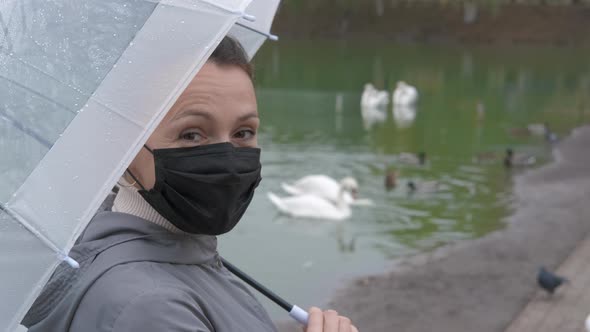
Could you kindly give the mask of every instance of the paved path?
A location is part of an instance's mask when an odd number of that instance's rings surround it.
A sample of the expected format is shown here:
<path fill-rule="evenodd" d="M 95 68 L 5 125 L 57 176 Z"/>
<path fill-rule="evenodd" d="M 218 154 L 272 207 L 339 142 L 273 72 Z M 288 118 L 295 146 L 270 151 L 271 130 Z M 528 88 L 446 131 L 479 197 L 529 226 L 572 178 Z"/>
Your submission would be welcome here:
<path fill-rule="evenodd" d="M 529 303 L 511 324 L 505 332 L 585 332 L 584 323 L 585 319 L 590 312 L 590 237 L 583 240 L 559 268 L 557 274 L 565 276 L 572 281 L 562 287 L 551 297 L 539 290 Z"/>

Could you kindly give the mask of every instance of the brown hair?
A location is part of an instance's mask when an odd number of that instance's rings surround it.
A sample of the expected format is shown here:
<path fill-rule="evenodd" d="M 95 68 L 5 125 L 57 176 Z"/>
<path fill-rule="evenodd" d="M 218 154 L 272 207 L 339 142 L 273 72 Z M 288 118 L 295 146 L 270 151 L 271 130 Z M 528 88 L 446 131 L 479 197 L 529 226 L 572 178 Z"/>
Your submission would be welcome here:
<path fill-rule="evenodd" d="M 249 62 L 247 54 L 239 42 L 232 37 L 226 35 L 214 51 L 210 57 L 209 60 L 221 66 L 237 66 L 246 72 L 251 79 L 253 79 L 253 67 Z"/>

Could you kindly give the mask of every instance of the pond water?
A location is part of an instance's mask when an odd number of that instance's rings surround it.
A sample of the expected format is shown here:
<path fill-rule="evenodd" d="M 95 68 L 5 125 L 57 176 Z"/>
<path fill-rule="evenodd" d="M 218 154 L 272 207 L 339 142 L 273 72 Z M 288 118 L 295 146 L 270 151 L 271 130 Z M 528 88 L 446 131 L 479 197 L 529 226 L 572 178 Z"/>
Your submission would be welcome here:
<path fill-rule="evenodd" d="M 550 145 L 541 137 L 517 137 L 512 129 L 545 122 L 559 135 L 564 136 L 572 128 L 590 120 L 590 51 L 575 49 L 531 48 L 467 48 L 459 46 L 407 46 L 319 41 L 315 42 L 282 42 L 266 45 L 256 57 L 256 83 L 262 125 L 259 138 L 263 153 L 263 180 L 249 210 L 235 230 L 221 238 L 221 252 L 226 258 L 287 299 L 303 307 L 325 304 L 336 289 L 356 276 L 387 270 L 392 259 L 423 252 L 451 242 L 476 238 L 506 226 L 503 220 L 513 209 L 512 174 L 503 167 L 502 157 L 507 147 L 536 156 L 540 165 L 551 160 Z M 309 174 L 325 174 L 338 179 L 347 176 L 354 176 L 360 184 L 360 197 L 372 199 L 374 206 L 354 206 L 351 218 L 340 222 L 289 218 L 280 214 L 265 196 L 268 191 L 284 196 L 279 183 L 289 182 Z M 392 91 L 399 79 L 418 87 L 420 96 L 415 119 L 395 117 L 390 104 L 385 120 L 368 126 L 362 121 L 360 99 L 364 84 L 371 82 L 378 88 Z M 442 188 L 439 192 L 408 194 L 407 181 L 418 182 L 439 180 Z M 396 156 L 404 151 L 414 153 L 427 152 L 428 162 L 422 167 L 401 164 Z M 383 186 L 387 169 L 400 171 L 397 188 L 387 192 Z M 475 155 L 488 152 L 498 153 L 500 159 L 482 164 L 473 161 Z M 275 305 L 263 300 L 275 320 L 286 317 Z M 483 118 L 477 114 L 478 104 L 480 109 L 485 109 Z"/>

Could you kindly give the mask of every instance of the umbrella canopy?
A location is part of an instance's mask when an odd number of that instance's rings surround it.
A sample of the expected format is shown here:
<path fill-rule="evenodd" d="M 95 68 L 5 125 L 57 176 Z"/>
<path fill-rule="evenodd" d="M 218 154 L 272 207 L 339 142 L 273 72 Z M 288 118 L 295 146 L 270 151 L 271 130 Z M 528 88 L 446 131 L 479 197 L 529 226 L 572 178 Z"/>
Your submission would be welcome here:
<path fill-rule="evenodd" d="M 250 1 L 246 0 L 16 0 L 3 0 L 0 4 L 0 270 L 0 331 L 12 331 L 24 315 L 58 264 L 63 260 L 77 264 L 66 256 L 104 198 L 160 121 L 221 40 L 244 12 Z"/>
<path fill-rule="evenodd" d="M 242 17 L 230 31 L 229 34 L 237 38 L 247 53 L 251 60 L 259 49 L 267 39 L 278 40 L 278 37 L 270 33 L 271 28 L 280 0 L 252 0 L 252 1 L 245 11 L 250 15 L 254 16 L 256 19 L 253 21 L 249 21 Z"/>

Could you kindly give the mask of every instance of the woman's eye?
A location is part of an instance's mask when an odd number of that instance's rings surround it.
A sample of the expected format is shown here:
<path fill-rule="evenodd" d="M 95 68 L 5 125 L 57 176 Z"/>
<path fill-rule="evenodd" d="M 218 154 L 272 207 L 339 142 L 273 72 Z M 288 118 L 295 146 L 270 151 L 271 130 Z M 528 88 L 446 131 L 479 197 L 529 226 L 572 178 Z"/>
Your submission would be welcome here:
<path fill-rule="evenodd" d="M 249 139 L 255 136 L 255 132 L 252 130 L 246 129 L 248 130 L 241 130 L 237 132 L 236 133 L 234 136 L 235 138 L 242 139 Z"/>
<path fill-rule="evenodd" d="M 203 138 L 203 136 L 197 132 L 187 132 L 182 134 L 181 135 L 181 139 L 193 142 L 198 142 L 202 140 Z"/>

